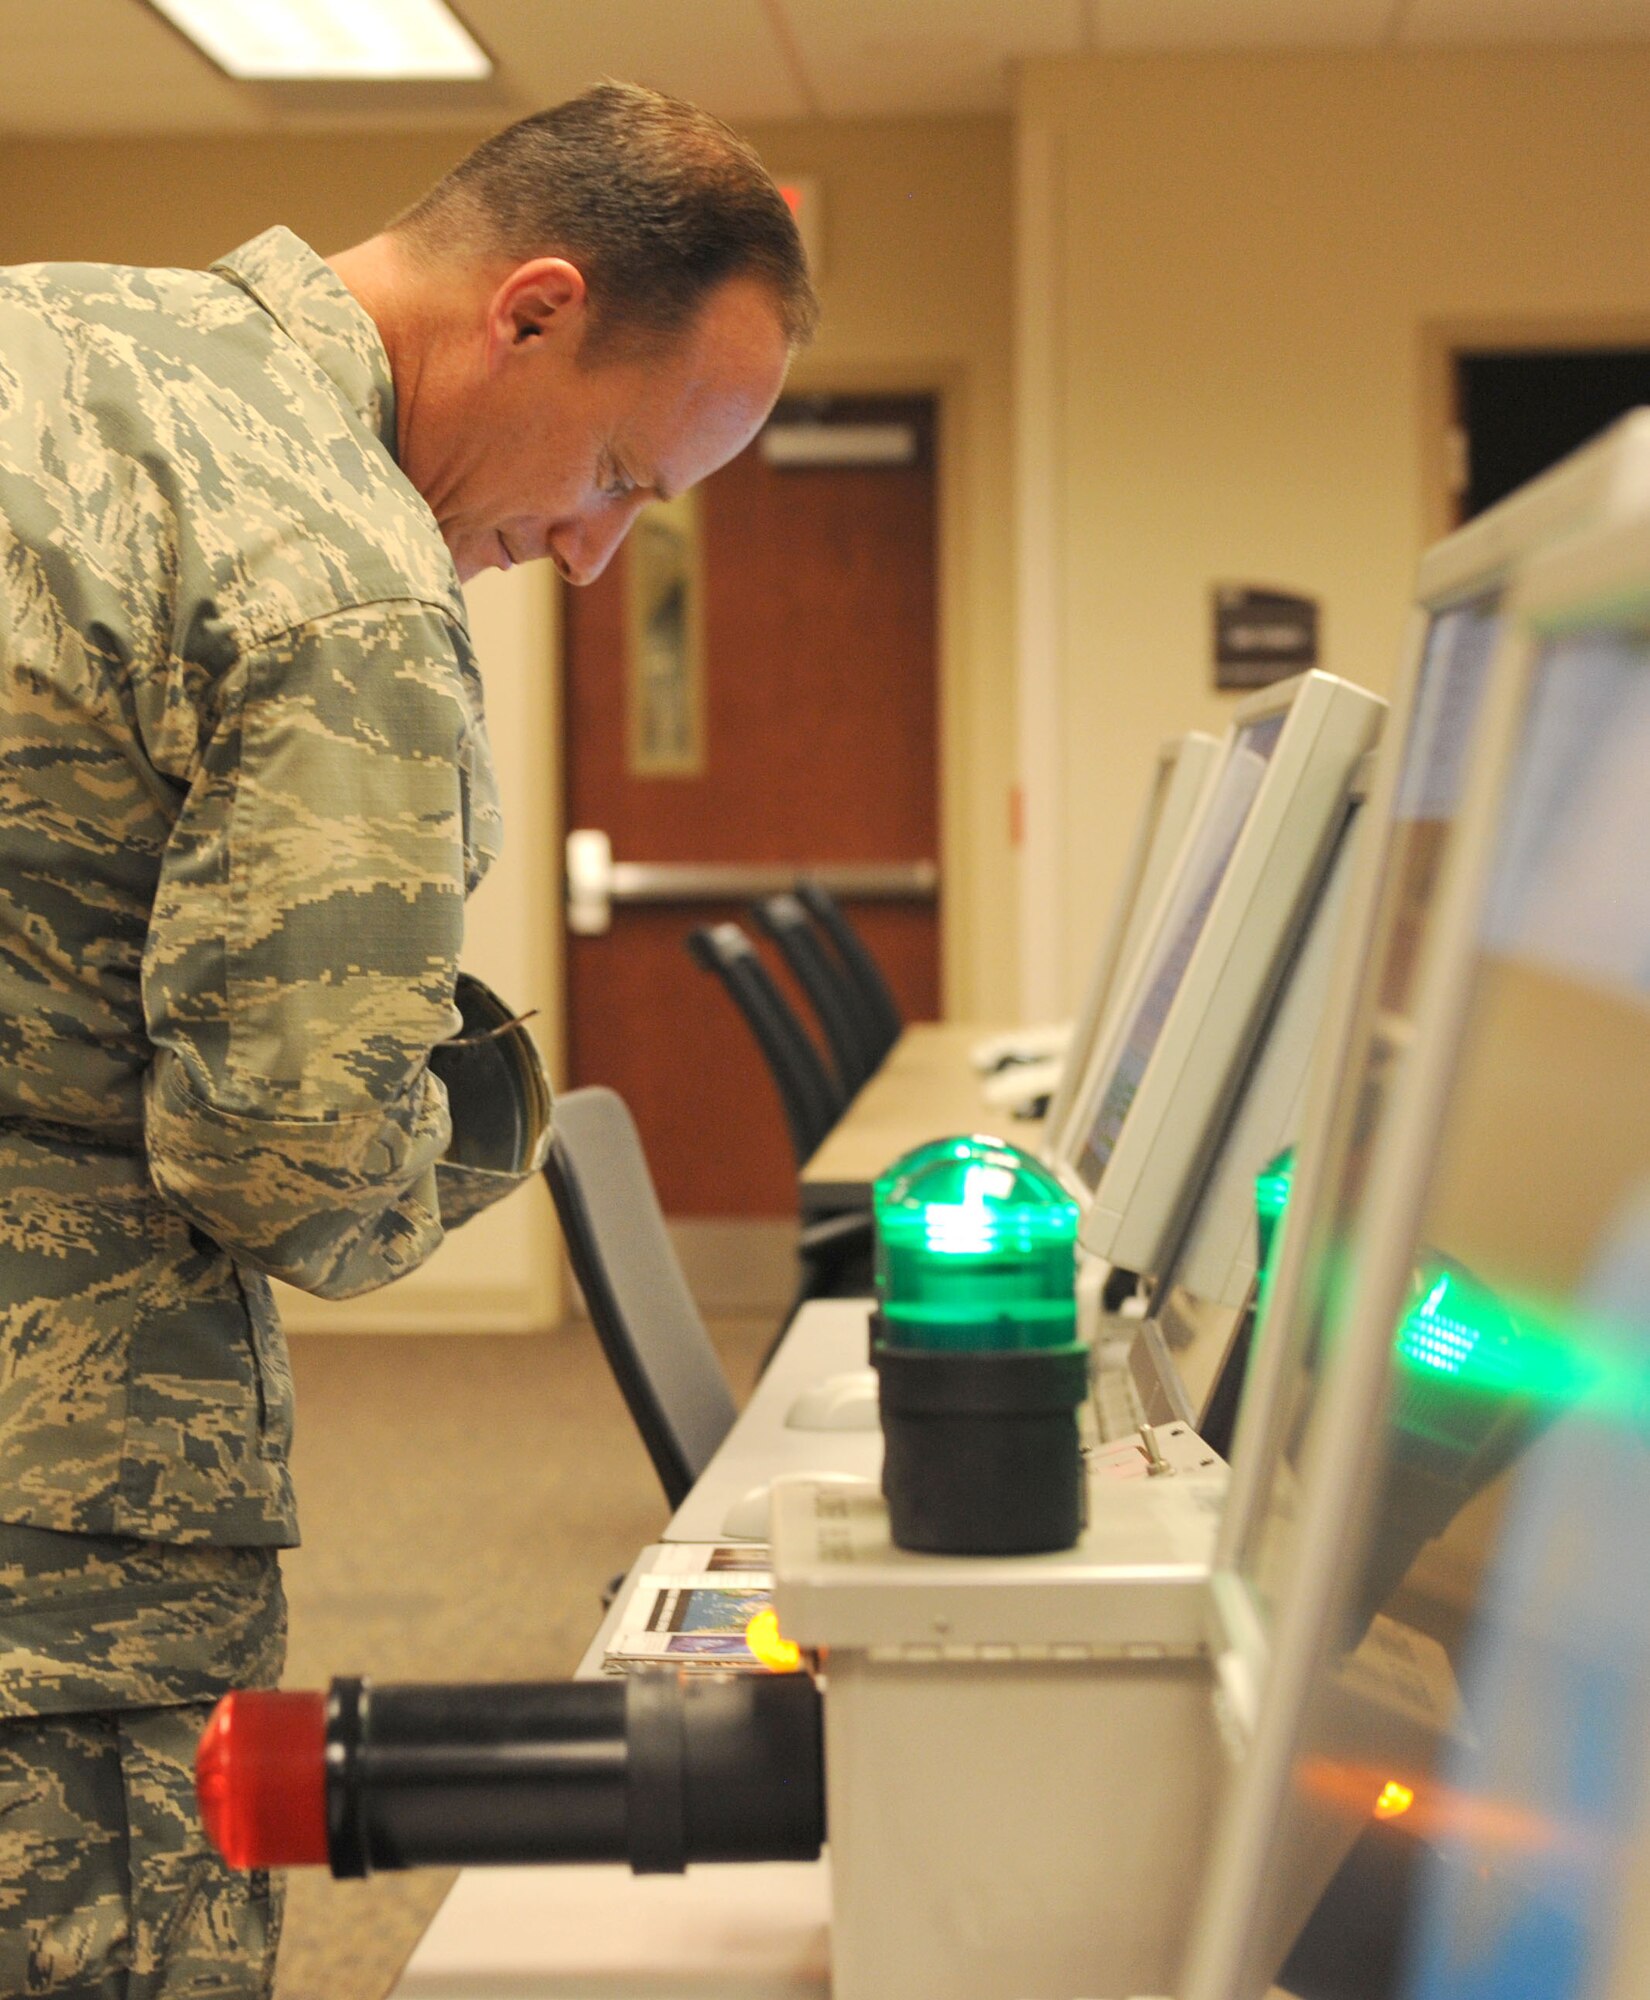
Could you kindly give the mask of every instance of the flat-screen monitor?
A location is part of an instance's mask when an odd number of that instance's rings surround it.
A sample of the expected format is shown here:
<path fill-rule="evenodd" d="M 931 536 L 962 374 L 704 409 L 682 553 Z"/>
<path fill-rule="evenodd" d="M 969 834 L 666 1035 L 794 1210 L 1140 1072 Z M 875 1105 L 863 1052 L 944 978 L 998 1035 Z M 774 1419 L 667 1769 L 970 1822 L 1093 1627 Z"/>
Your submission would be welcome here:
<path fill-rule="evenodd" d="M 1384 702 L 1333 676 L 1313 671 L 1265 692 L 1239 709 L 1206 804 L 1188 840 L 1085 1093 L 1075 1174 L 1089 1196 L 1081 1237 L 1091 1253 L 1140 1274 L 1157 1273 L 1186 1217 L 1255 1035 L 1327 864 L 1356 767 L 1378 730 Z"/>
<path fill-rule="evenodd" d="M 1046 1153 L 1054 1159 L 1064 1155 L 1063 1136 L 1110 1006 L 1127 976 L 1222 750 L 1219 738 L 1193 730 L 1164 743 L 1158 752 L 1146 804 L 1142 812 L 1121 885 L 1091 975 L 1089 987 L 1065 1052 L 1060 1082 L 1052 1096 L 1044 1127 Z"/>
<path fill-rule="evenodd" d="M 1102 1176 L 1228 869 L 1282 732 L 1286 709 L 1250 721 L 1235 732 L 1222 760 L 1217 781 L 1193 835 L 1178 862 L 1169 900 L 1158 913 L 1122 1028 L 1106 1051 L 1106 1067 L 1092 1079 L 1082 1109 L 1078 1172 L 1091 1196 Z"/>
<path fill-rule="evenodd" d="M 1254 1309 L 1259 1249 L 1256 1185 L 1264 1169 L 1299 1139 L 1310 1054 L 1325 1012 L 1337 939 L 1348 909 L 1355 841 L 1364 803 L 1364 787 L 1356 784 L 1334 841 L 1331 859 L 1257 1037 L 1255 1049 L 1183 1238 L 1168 1260 L 1132 1350 L 1131 1365 L 1147 1420 L 1187 1422 L 1224 1450 Z"/>
<path fill-rule="evenodd" d="M 1185 2000 L 1252 2000 L 1267 1990 L 1338 1857 L 1373 1817 L 1402 1814 L 1423 1834 L 1436 1825 L 1437 1774 L 1484 1592 L 1541 1442 L 1557 1425 L 1598 1421 L 1575 1383 L 1591 1366 L 1583 1301 L 1613 1222 L 1650 1181 L 1650 785 L 1650 532 L 1632 528 L 1633 562 L 1575 602 L 1586 563 L 1611 560 L 1620 513 L 1650 515 L 1650 424 L 1635 418 L 1552 478 L 1578 509 L 1518 495 L 1507 507 L 1533 536 L 1508 593 L 1517 542 L 1505 518 L 1474 542 L 1486 565 L 1475 578 L 1457 540 L 1422 569 L 1438 593 L 1404 700 L 1403 754 L 1387 792 L 1389 821 L 1346 1015 L 1314 1073 L 1299 1171 L 1258 1351 L 1266 1365 L 1243 1414 L 1215 1578 L 1223 1704 L 1234 1739 L 1249 1746 L 1221 1822 L 1185 1982 Z"/>

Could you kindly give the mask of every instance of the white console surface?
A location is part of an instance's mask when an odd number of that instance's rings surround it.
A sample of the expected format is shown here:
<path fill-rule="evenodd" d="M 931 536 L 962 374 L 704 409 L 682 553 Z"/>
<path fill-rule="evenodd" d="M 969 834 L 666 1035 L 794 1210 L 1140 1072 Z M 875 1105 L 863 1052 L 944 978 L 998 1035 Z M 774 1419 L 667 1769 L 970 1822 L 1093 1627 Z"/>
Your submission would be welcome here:
<path fill-rule="evenodd" d="M 774 1480 L 818 1474 L 846 1475 L 879 1483 L 883 1448 L 880 1430 L 800 1430 L 786 1420 L 804 1393 L 831 1379 L 868 1367 L 869 1299 L 812 1301 L 801 1309 L 746 1407 L 664 1532 L 667 1541 L 711 1543 L 738 1538 L 765 1539 L 762 1528 L 740 1538 L 728 1525 L 730 1514 L 757 1489 Z"/>
<path fill-rule="evenodd" d="M 1177 1423 L 1155 1432 L 1163 1476 L 1153 1476 L 1140 1441 L 1123 1440 L 1088 1453 L 1088 1521 L 1075 1548 L 1033 1557 L 939 1556 L 907 1553 L 891 1542 L 887 1508 L 879 1491 L 847 1492 L 797 1483 L 781 1490 L 775 1510 L 772 1557 L 780 1628 L 802 1645 L 888 1649 L 909 1660 L 960 1658 L 982 1648 L 990 1658 L 1081 1658 L 1121 1651 L 1133 1657 L 1199 1653 L 1205 1644 L 1207 1580 L 1226 1482 L 1226 1467 L 1185 1425 Z"/>
<path fill-rule="evenodd" d="M 684 1875 L 636 1876 L 622 1864 L 583 1867 L 464 1869 L 390 1995 L 390 2000 L 825 2000 L 829 1992 L 829 1875 L 824 1859 L 811 1863 L 728 1864 L 690 1869 Z"/>

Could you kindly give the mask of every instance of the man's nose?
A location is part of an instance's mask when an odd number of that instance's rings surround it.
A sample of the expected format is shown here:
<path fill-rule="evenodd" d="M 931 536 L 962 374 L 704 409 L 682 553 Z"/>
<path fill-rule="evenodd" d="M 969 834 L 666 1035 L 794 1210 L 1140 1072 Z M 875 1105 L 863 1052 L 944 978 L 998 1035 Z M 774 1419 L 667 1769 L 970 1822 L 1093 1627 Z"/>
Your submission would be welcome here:
<path fill-rule="evenodd" d="M 580 587 L 593 582 L 603 573 L 644 503 L 639 496 L 606 506 L 599 515 L 558 524 L 548 538 L 560 572 L 569 582 Z"/>

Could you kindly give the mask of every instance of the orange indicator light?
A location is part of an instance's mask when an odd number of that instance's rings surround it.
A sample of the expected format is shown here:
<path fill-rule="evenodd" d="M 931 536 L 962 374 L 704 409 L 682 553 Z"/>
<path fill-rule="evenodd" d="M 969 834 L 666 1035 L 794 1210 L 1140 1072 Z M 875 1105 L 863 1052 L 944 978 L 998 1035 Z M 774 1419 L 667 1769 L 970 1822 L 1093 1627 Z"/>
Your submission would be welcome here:
<path fill-rule="evenodd" d="M 801 1669 L 800 1647 L 780 1636 L 775 1612 L 770 1608 L 756 1613 L 748 1623 L 745 1634 L 746 1642 L 754 1656 L 773 1673 L 790 1673 Z"/>
<path fill-rule="evenodd" d="M 1387 1781 L 1375 1802 L 1373 1810 L 1376 1818 L 1386 1820 L 1397 1818 L 1407 1812 L 1413 1806 L 1415 1795 L 1413 1789 L 1396 1781 Z"/>

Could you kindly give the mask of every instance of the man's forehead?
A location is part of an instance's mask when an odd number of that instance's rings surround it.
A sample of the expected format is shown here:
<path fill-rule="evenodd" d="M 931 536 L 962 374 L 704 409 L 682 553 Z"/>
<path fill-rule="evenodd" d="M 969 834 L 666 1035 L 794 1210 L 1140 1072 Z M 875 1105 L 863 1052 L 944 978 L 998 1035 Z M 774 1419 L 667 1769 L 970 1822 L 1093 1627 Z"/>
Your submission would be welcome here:
<path fill-rule="evenodd" d="M 783 384 L 788 353 L 774 304 L 759 293 L 755 298 L 730 300 L 716 294 L 667 360 L 639 365 L 638 394 L 614 431 L 613 446 L 625 474 L 667 495 L 697 481 L 743 448 L 763 423 Z M 645 455 L 650 462 L 638 465 L 625 461 L 626 450 Z"/>

